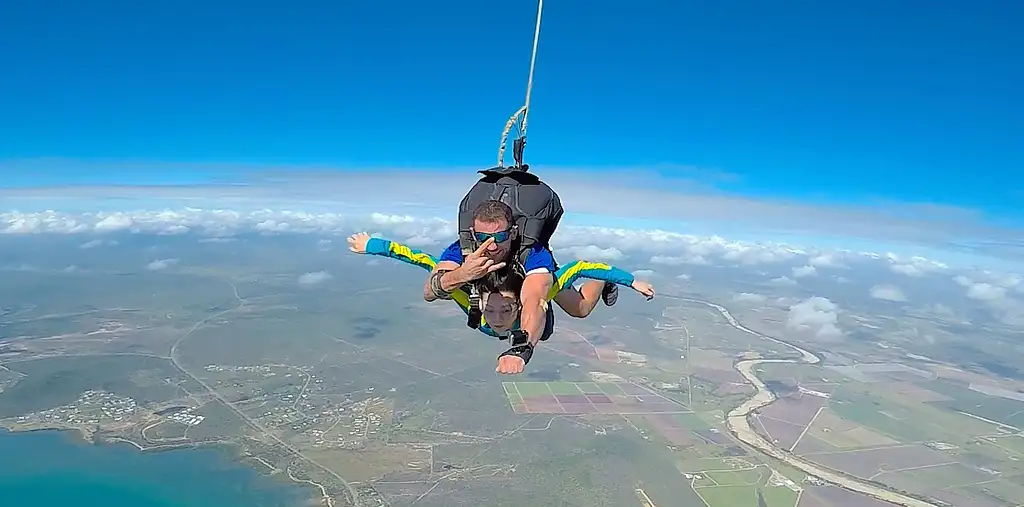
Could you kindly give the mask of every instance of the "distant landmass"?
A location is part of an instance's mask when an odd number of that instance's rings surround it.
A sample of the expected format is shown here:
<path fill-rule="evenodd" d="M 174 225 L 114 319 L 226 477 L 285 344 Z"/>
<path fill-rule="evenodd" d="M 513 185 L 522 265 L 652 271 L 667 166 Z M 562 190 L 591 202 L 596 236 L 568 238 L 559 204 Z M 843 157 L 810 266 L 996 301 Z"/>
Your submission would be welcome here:
<path fill-rule="evenodd" d="M 454 303 L 422 301 L 423 273 L 399 264 L 342 253 L 323 237 L 295 234 L 218 237 L 124 234 L 95 239 L 46 236 L 0 235 L 0 428 L 0 470 L 2 506 L 111 505 L 109 498 L 129 499 L 134 506 L 230 506 L 426 507 L 507 505 L 613 507 L 878 507 L 886 505 L 999 507 L 1024 502 L 1024 406 L 1021 382 L 978 365 L 1012 363 L 1018 335 L 992 324 L 967 337 L 950 332 L 942 320 L 957 310 L 902 306 L 868 297 L 872 271 L 845 267 L 864 276 L 854 281 L 779 282 L 794 266 L 668 264 L 653 277 L 660 295 L 652 302 L 625 291 L 613 307 L 600 306 L 585 320 L 558 314 L 556 334 L 538 349 L 524 376 L 504 377 L 494 374 L 494 360 L 507 345 L 468 328 Z M 637 270 L 647 261 L 625 257 L 616 263 Z M 842 307 L 817 293 L 832 291 Z"/>

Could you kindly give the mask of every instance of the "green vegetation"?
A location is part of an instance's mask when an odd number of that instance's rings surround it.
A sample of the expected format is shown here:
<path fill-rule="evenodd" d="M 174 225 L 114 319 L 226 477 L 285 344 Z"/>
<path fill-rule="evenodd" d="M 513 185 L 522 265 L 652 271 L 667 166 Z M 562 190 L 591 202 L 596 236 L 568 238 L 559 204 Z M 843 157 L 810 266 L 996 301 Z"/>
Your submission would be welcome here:
<path fill-rule="evenodd" d="M 1024 498 L 1024 484 L 1021 483 L 1022 476 L 1011 477 L 1000 480 L 980 483 L 964 487 L 954 488 L 971 496 L 988 497 L 1006 505 L 1013 505 L 1018 503 L 1020 498 Z"/>
<path fill-rule="evenodd" d="M 929 403 L 908 403 L 904 400 L 900 403 L 889 398 L 881 386 L 878 393 L 854 389 L 850 386 L 836 389 L 828 406 L 841 418 L 867 427 L 901 442 L 918 442 L 926 440 L 938 440 L 958 444 L 965 443 L 974 436 L 993 433 L 995 428 L 985 423 L 944 409 Z"/>
<path fill-rule="evenodd" d="M 785 486 L 773 486 L 769 485 L 759 489 L 768 507 L 796 507 L 799 496 L 797 492 Z"/>
<path fill-rule="evenodd" d="M 550 382 L 546 384 L 552 394 L 557 395 L 579 395 L 583 393 L 573 383 L 559 382 Z"/>
<path fill-rule="evenodd" d="M 768 507 L 795 507 L 798 495 L 794 489 L 772 480 L 773 476 L 772 469 L 765 465 L 731 468 L 739 463 L 726 459 L 719 459 L 717 463 L 709 463 L 717 468 L 701 473 L 702 478 L 695 481 L 693 487 L 706 503 L 712 507 L 729 507 L 741 505 L 759 506 L 758 497 L 762 498 Z"/>
<path fill-rule="evenodd" d="M 619 383 L 605 382 L 596 383 L 604 393 L 609 396 L 617 396 L 626 395 L 626 392 L 620 387 Z"/>
<path fill-rule="evenodd" d="M 927 388 L 955 399 L 948 401 L 933 402 L 931 403 L 951 410 L 961 411 L 1017 427 L 1024 427 L 1024 402 L 988 395 L 972 390 L 965 385 L 941 379 L 924 384 Z"/>
<path fill-rule="evenodd" d="M 605 394 L 601 387 L 598 383 L 592 382 L 579 382 L 581 383 L 576 383 L 576 387 L 582 392 L 588 394 Z"/>
<path fill-rule="evenodd" d="M 206 417 L 201 424 L 188 428 L 188 435 L 190 439 L 199 441 L 212 440 L 227 440 L 251 433 L 251 428 L 236 413 L 219 401 L 214 400 L 209 402 L 193 411 L 194 415 Z"/>
<path fill-rule="evenodd" d="M 835 371 L 816 365 L 794 363 L 765 363 L 757 366 L 763 372 L 758 375 L 764 381 L 777 380 L 790 380 L 802 383 L 821 383 L 840 384 L 855 383 L 853 380 Z"/>
<path fill-rule="evenodd" d="M 704 418 L 694 413 L 681 413 L 677 414 L 673 414 L 670 416 L 682 426 L 688 429 L 694 430 L 698 430 L 710 428 L 711 426 Z"/>
<path fill-rule="evenodd" d="M 742 505 L 757 505 L 756 488 L 749 486 L 711 486 L 696 489 L 698 493 L 707 504 L 711 507 L 732 507 Z"/>
<path fill-rule="evenodd" d="M 768 472 L 764 469 L 755 468 L 753 469 L 727 470 L 709 471 L 705 473 L 717 484 L 721 486 L 748 486 L 757 485 L 762 479 L 763 472 Z"/>
<path fill-rule="evenodd" d="M 8 368 L 26 376 L 0 394 L 0 418 L 12 417 L 48 409 L 74 402 L 86 390 L 100 390 L 135 399 L 137 403 L 144 404 L 169 400 L 177 396 L 178 389 L 174 384 L 156 383 L 146 380 L 141 385 L 132 379 L 150 379 L 157 377 L 176 379 L 180 375 L 167 360 L 153 357 L 129 355 L 72 356 L 53 357 L 7 364 Z"/>

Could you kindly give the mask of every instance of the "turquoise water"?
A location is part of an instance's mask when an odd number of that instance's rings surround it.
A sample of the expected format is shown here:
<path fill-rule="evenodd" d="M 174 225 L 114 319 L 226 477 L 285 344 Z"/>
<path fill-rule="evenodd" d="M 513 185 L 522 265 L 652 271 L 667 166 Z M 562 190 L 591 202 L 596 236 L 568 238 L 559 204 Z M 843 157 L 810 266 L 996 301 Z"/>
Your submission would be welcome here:
<path fill-rule="evenodd" d="M 309 506 L 314 492 L 307 488 L 259 475 L 256 471 L 231 461 L 227 453 L 211 449 L 184 450 L 144 454 L 127 444 L 97 446 L 82 442 L 75 433 L 59 432 L 6 433 L 0 430 L 0 505 L 7 507 L 292 507 Z"/>

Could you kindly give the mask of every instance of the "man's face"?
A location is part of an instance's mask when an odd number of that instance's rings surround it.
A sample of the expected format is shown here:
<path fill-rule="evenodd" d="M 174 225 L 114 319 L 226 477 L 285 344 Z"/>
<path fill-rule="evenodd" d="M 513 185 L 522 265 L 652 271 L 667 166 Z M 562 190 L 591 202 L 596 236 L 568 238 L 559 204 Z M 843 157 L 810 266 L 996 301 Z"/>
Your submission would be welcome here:
<path fill-rule="evenodd" d="M 495 222 L 485 222 L 477 220 L 474 223 L 474 232 L 479 236 L 475 239 L 481 244 L 480 236 L 505 233 L 504 241 L 499 242 L 497 236 L 493 243 L 489 246 L 485 252 L 487 258 L 496 262 L 506 261 L 509 255 L 511 249 L 512 239 L 511 228 L 509 224 L 503 220 Z"/>

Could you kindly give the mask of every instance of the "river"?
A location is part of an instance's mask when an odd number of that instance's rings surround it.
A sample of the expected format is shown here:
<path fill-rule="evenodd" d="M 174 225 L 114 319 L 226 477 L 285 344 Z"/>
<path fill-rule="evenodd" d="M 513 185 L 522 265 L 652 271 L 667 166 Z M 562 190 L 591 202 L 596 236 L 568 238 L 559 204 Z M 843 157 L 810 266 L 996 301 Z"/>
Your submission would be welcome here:
<path fill-rule="evenodd" d="M 768 363 L 793 363 L 816 364 L 822 362 L 820 357 L 796 345 L 768 336 L 745 327 L 737 321 L 727 308 L 712 302 L 688 298 L 668 296 L 673 299 L 706 305 L 715 309 L 724 317 L 731 326 L 738 330 L 788 347 L 801 355 L 801 359 L 757 359 L 743 360 L 735 363 L 734 367 L 755 389 L 754 396 L 729 412 L 726 419 L 727 427 L 735 437 L 765 454 L 780 460 L 797 469 L 831 484 L 897 505 L 905 507 L 941 507 L 941 504 L 932 503 L 902 494 L 834 471 L 783 450 L 759 435 L 750 424 L 749 417 L 751 413 L 770 404 L 776 400 L 776 396 L 754 373 L 757 365 Z"/>

